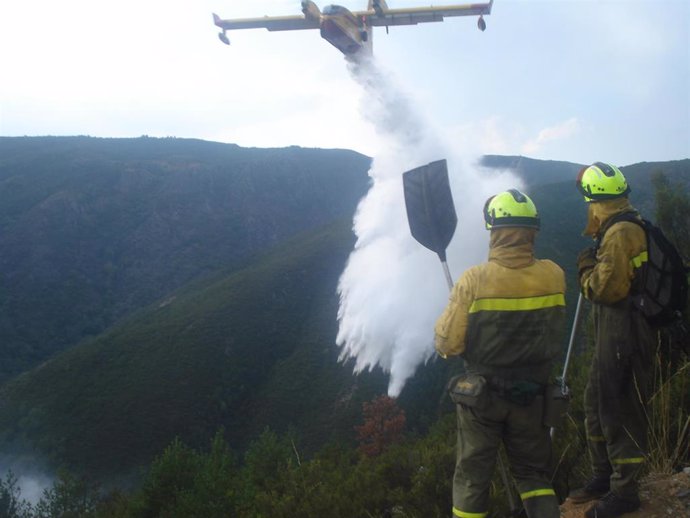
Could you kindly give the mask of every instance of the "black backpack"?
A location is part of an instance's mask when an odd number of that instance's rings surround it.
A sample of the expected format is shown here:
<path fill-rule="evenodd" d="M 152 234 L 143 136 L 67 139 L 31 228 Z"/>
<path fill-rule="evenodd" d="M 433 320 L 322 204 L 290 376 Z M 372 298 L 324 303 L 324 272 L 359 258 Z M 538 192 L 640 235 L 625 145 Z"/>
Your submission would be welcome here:
<path fill-rule="evenodd" d="M 665 327 L 682 321 L 682 314 L 686 307 L 688 294 L 688 274 L 690 270 L 685 264 L 682 257 L 675 246 L 669 241 L 660 228 L 645 219 L 639 219 L 631 212 L 614 216 L 606 228 L 620 221 L 627 221 L 640 225 L 645 231 L 647 242 L 647 261 L 641 272 L 642 277 L 632 295 L 633 304 L 646 318 L 649 323 L 656 327 Z"/>

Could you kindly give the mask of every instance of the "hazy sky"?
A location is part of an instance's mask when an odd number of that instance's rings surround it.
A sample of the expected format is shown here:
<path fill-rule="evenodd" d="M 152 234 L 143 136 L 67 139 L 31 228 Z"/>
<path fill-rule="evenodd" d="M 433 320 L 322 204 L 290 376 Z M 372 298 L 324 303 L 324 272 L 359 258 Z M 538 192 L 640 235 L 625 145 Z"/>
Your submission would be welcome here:
<path fill-rule="evenodd" d="M 0 135 L 87 135 L 109 137 L 164 136 L 191 137 L 257 147 L 298 146 L 353 149 L 375 157 L 386 144 L 366 117 L 367 96 L 351 77 L 342 55 L 315 31 L 269 32 L 262 29 L 230 32 L 230 48 L 219 42 L 211 12 L 226 18 L 300 13 L 300 0 L 59 0 L 25 0 L 0 3 Z M 448 18 L 446 22 L 375 30 L 374 53 L 381 67 L 438 130 L 465 154 L 499 153 L 584 163 L 601 160 L 623 165 L 644 161 L 690 158 L 690 2 L 686 0 L 496 0 L 484 33 L 476 29 L 476 18 Z M 454 3 L 450 1 L 387 0 L 391 7 Z M 352 10 L 366 8 L 366 0 L 340 2 Z"/>

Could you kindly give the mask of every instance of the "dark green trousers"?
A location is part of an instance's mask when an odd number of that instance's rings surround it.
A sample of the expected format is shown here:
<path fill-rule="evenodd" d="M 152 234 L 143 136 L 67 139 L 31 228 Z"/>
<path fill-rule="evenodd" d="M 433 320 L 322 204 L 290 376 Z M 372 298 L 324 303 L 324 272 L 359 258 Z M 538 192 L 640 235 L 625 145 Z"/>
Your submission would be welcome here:
<path fill-rule="evenodd" d="M 649 395 L 648 385 L 652 368 L 652 354 L 654 343 L 654 334 L 641 316 L 631 311 L 627 300 L 613 306 L 594 305 L 593 310 L 595 337 L 595 349 L 584 398 L 585 422 L 593 474 L 599 477 L 610 477 L 611 491 L 624 498 L 637 496 L 639 478 L 647 452 L 647 423 L 646 406 Z"/>
<path fill-rule="evenodd" d="M 456 465 L 453 484 L 453 515 L 462 518 L 481 518 L 488 515 L 489 489 L 494 470 L 501 441 L 505 446 L 511 470 L 526 511 L 530 518 L 556 518 L 560 516 L 557 498 L 551 484 L 552 453 L 549 429 L 542 425 L 543 409 L 543 396 L 538 396 L 530 406 L 520 406 L 509 402 L 490 392 L 488 408 L 480 410 L 457 405 L 458 436 Z"/>

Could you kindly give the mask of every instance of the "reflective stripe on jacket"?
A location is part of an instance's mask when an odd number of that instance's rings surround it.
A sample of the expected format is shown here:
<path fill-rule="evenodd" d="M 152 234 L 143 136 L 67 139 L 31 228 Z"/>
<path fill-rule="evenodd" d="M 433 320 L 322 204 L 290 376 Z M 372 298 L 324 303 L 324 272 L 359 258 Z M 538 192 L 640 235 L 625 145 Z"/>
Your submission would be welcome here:
<path fill-rule="evenodd" d="M 489 262 L 467 269 L 452 290 L 449 303 L 436 323 L 436 349 L 441 356 L 462 354 L 466 361 L 468 369 L 485 375 L 494 375 L 509 379 L 522 379 L 545 383 L 550 375 L 552 363 L 561 350 L 565 307 L 565 277 L 561 268 L 550 260 L 536 260 L 533 254 L 534 230 L 517 227 L 492 230 L 489 258 Z"/>

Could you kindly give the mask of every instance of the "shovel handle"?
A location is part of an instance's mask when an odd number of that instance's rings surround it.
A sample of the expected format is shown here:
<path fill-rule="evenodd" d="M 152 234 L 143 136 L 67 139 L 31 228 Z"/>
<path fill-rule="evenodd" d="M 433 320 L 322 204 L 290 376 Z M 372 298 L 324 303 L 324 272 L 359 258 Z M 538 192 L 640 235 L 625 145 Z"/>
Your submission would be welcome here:
<path fill-rule="evenodd" d="M 565 391 L 566 387 L 566 378 L 573 347 L 579 328 L 580 319 L 584 298 L 581 292 L 578 298 L 574 319 L 565 360 L 561 378 L 562 390 Z"/>

